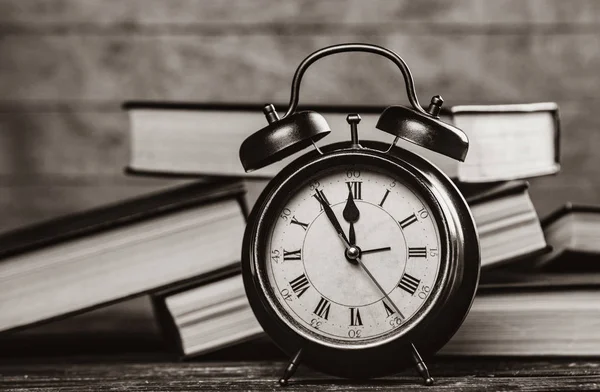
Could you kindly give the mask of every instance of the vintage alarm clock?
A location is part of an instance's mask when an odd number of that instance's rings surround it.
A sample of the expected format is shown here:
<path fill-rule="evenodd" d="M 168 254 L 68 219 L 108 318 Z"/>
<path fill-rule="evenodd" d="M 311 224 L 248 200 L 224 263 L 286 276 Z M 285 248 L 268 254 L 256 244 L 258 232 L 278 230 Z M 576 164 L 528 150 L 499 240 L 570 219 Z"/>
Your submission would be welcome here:
<path fill-rule="evenodd" d="M 449 178 L 427 160 L 395 145 L 399 138 L 463 162 L 468 149 L 468 139 L 460 129 L 439 120 L 442 97 L 434 96 L 427 111 L 419 105 L 409 67 L 395 52 L 369 44 L 342 44 L 315 51 L 300 64 L 293 78 L 290 105 L 281 119 L 271 104 L 263 109 L 269 124 L 247 138 L 240 147 L 240 159 L 246 172 L 258 169 L 313 145 L 314 149 L 292 162 L 272 179 L 257 201 L 250 215 L 243 242 L 242 269 L 245 288 L 253 311 L 264 330 L 291 359 L 279 383 L 285 386 L 301 362 L 327 374 L 351 378 L 368 378 L 388 375 L 414 364 L 426 385 L 434 384 L 423 359 L 433 355 L 451 338 L 467 314 L 477 287 L 480 262 L 479 244 L 474 221 L 464 199 Z M 330 129 L 324 116 L 312 111 L 296 111 L 302 77 L 309 66 L 320 58 L 342 52 L 366 52 L 383 56 L 395 63 L 403 74 L 411 107 L 391 106 L 382 112 L 376 127 L 394 137 L 390 145 L 359 140 L 359 114 L 348 114 L 350 141 L 318 148 L 315 143 L 329 134 Z"/>

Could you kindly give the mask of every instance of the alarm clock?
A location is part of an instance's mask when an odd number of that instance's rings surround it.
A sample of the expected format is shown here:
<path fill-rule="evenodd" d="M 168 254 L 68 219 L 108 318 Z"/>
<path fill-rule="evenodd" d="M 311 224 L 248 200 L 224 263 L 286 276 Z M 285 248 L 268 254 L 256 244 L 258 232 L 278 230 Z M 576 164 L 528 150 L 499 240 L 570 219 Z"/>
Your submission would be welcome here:
<path fill-rule="evenodd" d="M 241 260 L 244 285 L 251 308 L 264 331 L 291 359 L 278 383 L 286 385 L 300 363 L 334 376 L 364 379 L 391 374 L 414 365 L 426 385 L 434 384 L 424 360 L 439 350 L 458 329 L 468 312 L 477 288 L 480 263 L 480 251 L 475 224 L 466 202 L 450 179 L 435 166 L 421 156 L 395 145 L 401 139 L 460 161 L 465 160 L 469 140 L 461 130 L 440 120 L 439 115 L 443 100 L 435 95 L 426 110 L 418 102 L 411 72 L 402 58 L 388 49 L 368 44 L 341 44 L 318 50 L 301 62 L 293 78 L 290 103 L 286 113 L 280 118 L 272 104 L 263 109 L 269 124 L 248 137 L 241 145 L 239 155 L 245 171 L 257 170 L 313 145 L 312 150 L 290 163 L 269 182 L 252 209 L 244 236 Z M 359 140 L 360 113 L 348 114 L 350 140 L 320 148 L 315 143 L 331 132 L 325 117 L 313 111 L 297 111 L 301 80 L 308 67 L 320 58 L 342 52 L 366 52 L 386 57 L 402 71 L 411 107 L 390 106 L 381 113 L 376 128 L 391 135 L 389 144 Z"/>

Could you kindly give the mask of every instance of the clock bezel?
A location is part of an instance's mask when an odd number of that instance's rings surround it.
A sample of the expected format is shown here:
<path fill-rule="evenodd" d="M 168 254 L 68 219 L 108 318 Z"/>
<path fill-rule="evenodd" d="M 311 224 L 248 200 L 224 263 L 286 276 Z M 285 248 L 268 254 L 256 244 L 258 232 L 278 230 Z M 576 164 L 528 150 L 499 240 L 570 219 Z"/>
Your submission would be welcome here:
<path fill-rule="evenodd" d="M 242 252 L 242 266 L 245 286 L 251 306 L 261 326 L 282 350 L 292 356 L 302 347 L 304 362 L 322 371 L 339 376 L 355 378 L 372 377 L 396 371 L 410 364 L 410 344 L 414 342 L 425 357 L 439 350 L 455 332 L 467 313 L 476 289 L 479 270 L 479 249 L 474 223 L 463 198 L 449 179 L 427 161 L 412 153 L 397 147 L 388 153 L 383 152 L 388 145 L 375 142 L 362 143 L 366 147 L 358 149 L 346 143 L 325 146 L 323 156 L 316 151 L 306 154 L 283 169 L 269 184 L 258 199 L 248 221 Z M 419 310 L 400 328 L 400 332 L 392 332 L 384 337 L 355 343 L 331 343 L 321 335 L 311 335 L 310 330 L 287 316 L 276 299 L 272 298 L 266 283 L 266 265 L 262 268 L 262 254 L 269 237 L 273 221 L 277 217 L 290 189 L 296 189 L 312 176 L 336 165 L 358 164 L 379 168 L 406 182 L 427 204 L 434 216 L 440 239 L 440 264 L 434 288 Z M 456 311 L 450 312 L 443 307 L 452 307 Z"/>

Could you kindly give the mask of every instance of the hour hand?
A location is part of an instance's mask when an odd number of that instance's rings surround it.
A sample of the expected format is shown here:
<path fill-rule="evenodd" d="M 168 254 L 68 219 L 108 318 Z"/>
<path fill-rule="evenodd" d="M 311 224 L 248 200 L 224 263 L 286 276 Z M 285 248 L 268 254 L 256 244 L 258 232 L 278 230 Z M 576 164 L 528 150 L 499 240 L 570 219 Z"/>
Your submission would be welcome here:
<path fill-rule="evenodd" d="M 343 216 L 346 221 L 350 224 L 349 231 L 349 237 L 350 245 L 356 245 L 356 237 L 354 225 L 360 218 L 360 212 L 357 207 L 354 201 L 353 196 L 350 190 L 348 197 L 346 205 L 343 211 Z"/>
<path fill-rule="evenodd" d="M 350 243 L 343 230 L 335 214 L 326 200 L 323 196 L 321 190 L 317 190 L 314 196 L 319 202 L 322 206 L 325 213 L 346 248 L 350 248 Z"/>

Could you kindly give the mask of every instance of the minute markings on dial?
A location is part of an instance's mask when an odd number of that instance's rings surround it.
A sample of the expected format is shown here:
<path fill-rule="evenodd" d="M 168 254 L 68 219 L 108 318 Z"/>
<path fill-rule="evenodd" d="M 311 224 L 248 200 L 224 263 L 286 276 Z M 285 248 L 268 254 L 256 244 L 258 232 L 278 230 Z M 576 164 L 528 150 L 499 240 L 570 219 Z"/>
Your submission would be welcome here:
<path fill-rule="evenodd" d="M 284 219 L 271 219 L 272 232 L 262 261 L 268 274 L 269 289 L 283 308 L 285 317 L 294 321 L 291 327 L 305 327 L 320 337 L 350 342 L 395 334 L 423 306 L 430 303 L 424 300 L 439 272 L 440 261 L 437 255 L 440 238 L 435 219 L 425 219 L 431 212 L 428 200 L 413 188 L 395 180 L 394 175 L 363 170 L 361 178 L 349 178 L 346 170 L 340 171 L 328 169 L 325 176 L 311 175 L 312 182 L 299 181 L 300 186 L 281 196 L 281 203 L 273 204 L 278 213 L 273 216 L 285 215 Z M 340 267 L 337 263 L 347 261 L 346 252 L 353 242 L 360 248 L 360 258 L 376 279 L 374 284 L 369 283 L 373 278 L 360 271 L 353 273 L 350 269 L 361 268 L 356 260 L 346 272 L 347 262 Z M 352 207 L 359 207 L 362 222 L 355 223 L 357 241 L 350 241 L 354 218 L 348 217 Z M 406 271 L 419 281 L 413 295 L 400 285 L 408 287 L 407 277 L 400 283 L 402 276 Z M 401 244 L 395 242 L 399 237 L 403 239 Z"/>

